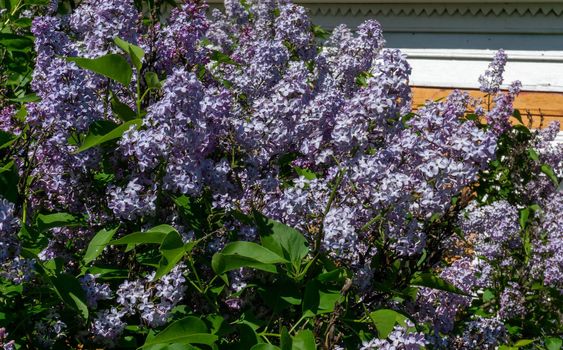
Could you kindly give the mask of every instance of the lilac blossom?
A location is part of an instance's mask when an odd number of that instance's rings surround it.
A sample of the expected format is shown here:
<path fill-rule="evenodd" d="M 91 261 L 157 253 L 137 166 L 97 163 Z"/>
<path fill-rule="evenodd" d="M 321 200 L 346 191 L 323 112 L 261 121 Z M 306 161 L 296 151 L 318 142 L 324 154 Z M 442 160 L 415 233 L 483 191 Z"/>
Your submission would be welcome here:
<path fill-rule="evenodd" d="M 8 106 L 0 109 L 0 131 L 1 131 L 18 135 L 22 132 L 21 131 L 15 119 L 15 115 L 17 111 L 14 106 Z"/>
<path fill-rule="evenodd" d="M 0 327 L 0 349 L 7 350 L 15 350 L 15 341 L 13 340 L 7 340 L 9 334 L 4 327 Z"/>
<path fill-rule="evenodd" d="M 304 7 L 288 3 L 280 6 L 279 9 L 280 13 L 275 20 L 275 39 L 288 42 L 301 58 L 308 59 L 312 57 L 315 53 L 314 38 L 311 30 L 310 29 L 312 25 Z"/>
<path fill-rule="evenodd" d="M 563 216 L 560 209 L 563 204 L 563 193 L 560 191 L 555 191 L 550 197 L 543 201 L 540 224 L 537 228 L 537 233 L 540 237 L 534 244 L 532 249 L 534 254 L 531 262 L 532 272 L 534 275 L 542 279 L 544 284 L 556 288 L 561 293 L 563 293 L 563 253 L 561 249 L 563 242 Z"/>
<path fill-rule="evenodd" d="M 127 324 L 122 319 L 123 315 L 115 308 L 99 311 L 93 319 L 89 330 L 97 342 L 104 344 L 110 347 L 114 346 L 118 338 L 124 330 Z"/>
<path fill-rule="evenodd" d="M 80 41 L 76 44 L 80 51 L 85 53 L 88 57 L 97 57 L 110 52 L 117 52 L 117 48 L 113 44 L 113 39 L 118 37 L 128 42 L 135 44 L 137 43 L 137 22 L 139 19 L 139 13 L 135 7 L 132 0 L 88 0 L 81 3 L 81 5 L 74 11 L 69 20 L 71 29 L 79 35 Z"/>
<path fill-rule="evenodd" d="M 0 130 L 30 139 L 29 159 L 16 154 L 15 163 L 22 177 L 29 161 L 30 181 L 26 200 L 27 226 L 38 213 L 68 212 L 85 219 L 85 227 L 55 227 L 44 233 L 50 238 L 39 254 L 39 260 L 64 259 L 66 272 L 81 267 L 74 250 L 83 251 L 97 229 L 115 224 L 142 232 L 160 222 L 175 226 L 185 243 L 203 239 L 195 251 L 206 260 L 232 240 L 260 241 L 257 227 L 232 217 L 256 210 L 303 233 L 315 255 L 349 271 L 358 300 L 372 305 L 381 304 L 380 290 L 374 287 L 379 272 L 374 259 L 385 257 L 411 267 L 432 262 L 437 223 L 450 222 L 467 203 L 457 197 L 471 188 L 495 158 L 501 134 L 511 132 L 509 120 L 521 84 L 515 81 L 506 94 L 500 91 L 507 56 L 500 50 L 480 81 L 482 91 L 491 96 L 490 110 L 477 109 L 476 114 L 487 119 L 487 126 L 467 119 L 466 112 L 479 104 L 467 94 L 456 90 L 443 101 L 428 101 L 414 112 L 409 81 L 411 68 L 402 52 L 385 48 L 380 24 L 372 19 L 360 24 L 357 31 L 338 25 L 324 47 L 317 44 L 306 9 L 284 0 L 227 0 L 224 14 L 217 10 L 207 17 L 207 6 L 200 1 L 184 1 L 161 24 L 145 26 L 132 0 L 86 0 L 69 17 L 37 17 L 33 22 L 37 59 L 32 86 L 41 101 L 28 104 L 25 124 L 14 120 L 14 107 L 0 111 Z M 495 273 L 516 264 L 511 254 L 523 248 L 518 219 L 520 206 L 498 199 L 485 205 L 469 204 L 459 218 L 459 224 L 474 251 L 445 266 L 431 263 L 435 273 L 466 294 L 462 295 L 421 286 L 411 307 L 414 320 L 430 327 L 431 338 L 460 349 L 493 349 L 508 339 L 502 320 L 525 316 L 525 288 L 513 282 L 498 292 L 498 314 L 493 318 L 478 318 L 457 326 L 461 315 L 484 289 L 498 285 Z M 187 267 L 182 262 L 160 280 L 133 265 L 129 278 L 113 289 L 89 273 L 80 278 L 89 308 L 96 309 L 88 323 L 89 336 L 102 346 L 115 347 L 128 324 L 139 322 L 154 329 L 170 323 L 173 310 L 188 294 Z M 139 45 L 146 51 L 142 72 L 156 72 L 165 82 L 142 100 L 142 123 L 127 129 L 112 152 L 110 143 L 77 153 L 79 141 L 95 122 L 122 123 L 108 106 L 107 91 L 114 91 L 127 105 L 134 105 L 135 92 L 132 86 L 121 86 L 65 60 L 64 56 L 96 57 L 109 53 L 121 53 L 112 41 L 117 37 Z M 529 276 L 561 292 L 563 287 L 561 195 L 546 176 L 521 187 L 530 203 L 538 203 L 542 209 L 533 218 Z M 21 257 L 16 237 L 21 209 L 0 198 L 0 276 L 18 285 L 36 283 L 32 260 Z M 429 344 L 409 321 L 403 326 L 396 326 L 387 338 L 363 342 L 361 349 L 420 349 Z M 230 283 L 221 304 L 236 314 L 247 304 L 253 285 L 249 282 L 261 276 L 245 268 L 229 272 Z M 202 233 L 184 218 L 177 199 L 211 200 L 209 211 L 222 218 L 217 230 Z M 541 163 L 550 165 L 558 177 L 563 173 L 562 149 L 550 144 L 559 126 L 553 126 L 539 134 L 536 145 Z M 36 326 L 37 339 L 47 348 L 65 336 L 67 327 L 55 313 Z M 107 249 L 99 259 L 115 259 L 127 265 L 126 252 Z M 0 329 L 0 346 L 5 342 L 5 330 Z M 204 264 L 203 275 L 206 279 L 212 271 Z M 441 233 L 453 234 L 450 226 Z"/>
<path fill-rule="evenodd" d="M 164 325 L 167 321 L 171 311 L 183 298 L 186 289 L 184 273 L 186 268 L 184 264 L 179 264 L 169 273 L 157 281 L 153 281 L 155 274 L 154 272 L 142 279 L 131 281 L 126 281 L 120 285 L 116 293 L 117 297 L 116 300 L 120 306 L 119 311 L 121 315 L 132 315 L 139 314 L 141 318 L 151 326 L 156 327 Z"/>
<path fill-rule="evenodd" d="M 480 76 L 479 80 L 480 86 L 480 90 L 488 94 L 493 95 L 498 93 L 503 82 L 503 76 L 508 57 L 504 50 L 500 49 L 502 50 L 497 51 L 492 62 L 489 64 L 488 68 L 483 75 Z"/>
<path fill-rule="evenodd" d="M 157 67 L 169 73 L 174 66 L 185 64 L 193 65 L 204 62 L 205 54 L 199 46 L 199 42 L 203 37 L 209 26 L 206 16 L 207 5 L 192 1 L 187 1 L 178 8 L 172 9 L 168 24 L 159 28 L 158 35 L 156 42 L 156 51 L 158 55 Z"/>
<path fill-rule="evenodd" d="M 419 321 L 432 323 L 434 334 L 443 333 L 449 333 L 453 330 L 458 313 L 462 311 L 470 305 L 471 301 L 471 297 L 464 295 L 424 287 L 420 289 L 417 298 L 417 309 L 416 317 Z M 478 286 L 477 271 L 477 265 L 467 258 L 462 258 L 443 270 L 440 277 L 452 284 L 463 292 L 467 293 L 471 293 L 473 289 Z"/>
<path fill-rule="evenodd" d="M 91 274 L 87 274 L 80 278 L 81 285 L 86 294 L 86 299 L 89 307 L 96 309 L 98 304 L 98 300 L 108 300 L 112 298 L 112 293 L 109 284 L 101 283 L 96 282 L 96 276 Z"/>
<path fill-rule="evenodd" d="M 138 177 L 127 183 L 127 186 L 123 188 L 118 187 L 109 189 L 109 194 L 110 198 L 108 206 L 114 213 L 118 217 L 123 219 L 132 220 L 144 216 L 153 214 L 156 209 L 156 194 L 154 189 L 148 188 L 139 183 Z"/>
<path fill-rule="evenodd" d="M 500 308 L 498 314 L 501 319 L 508 319 L 520 317 L 524 316 L 526 312 L 525 302 L 525 298 L 520 287 L 514 282 L 509 282 L 508 286 L 505 289 L 502 293 L 500 297 Z"/>
<path fill-rule="evenodd" d="M 225 11 L 226 15 L 235 22 L 239 24 L 245 23 L 248 19 L 248 14 L 244 7 L 239 0 L 224 0 Z"/>
<path fill-rule="evenodd" d="M 491 350 L 495 349 L 506 341 L 507 337 L 507 331 L 503 323 L 498 318 L 482 318 L 480 317 L 475 320 L 468 322 L 463 332 L 463 335 L 455 339 L 454 344 L 456 349 L 468 350 L 477 348 L 487 350 Z"/>
<path fill-rule="evenodd" d="M 487 122 L 491 125 L 492 129 L 495 134 L 500 135 L 510 129 L 511 125 L 509 120 L 512 115 L 514 110 L 513 103 L 520 91 L 522 85 L 520 81 L 515 81 L 510 85 L 508 93 L 499 93 L 494 98 L 494 107 L 486 115 Z"/>
<path fill-rule="evenodd" d="M 379 339 L 375 338 L 369 341 L 364 341 L 359 350 L 415 350 L 424 349 L 427 342 L 426 341 L 423 333 L 416 332 L 414 325 L 410 320 L 406 320 L 404 326 L 400 325 L 396 325 L 391 333 L 387 337 L 386 339 Z"/>
<path fill-rule="evenodd" d="M 518 223 L 519 215 L 517 208 L 516 208 L 506 201 L 497 201 L 489 205 L 479 207 L 474 203 L 467 208 L 463 218 L 461 220 L 461 226 L 466 235 L 476 234 L 476 252 L 492 260 L 498 260 L 505 259 L 510 251 L 518 248 L 521 243 L 519 233 L 520 228 Z"/>
<path fill-rule="evenodd" d="M 381 27 L 375 20 L 370 20 L 361 24 L 357 29 L 357 36 L 355 37 L 350 29 L 343 24 L 335 28 L 327 43 L 328 48 L 321 56 L 328 64 L 327 68 L 335 79 L 337 84 L 346 92 L 349 92 L 355 84 L 355 79 L 360 73 L 369 71 L 373 61 L 377 56 L 384 43 Z"/>
<path fill-rule="evenodd" d="M 2 236 L 11 234 L 18 228 L 19 221 L 15 215 L 15 205 L 4 198 L 0 198 L 0 234 Z"/>

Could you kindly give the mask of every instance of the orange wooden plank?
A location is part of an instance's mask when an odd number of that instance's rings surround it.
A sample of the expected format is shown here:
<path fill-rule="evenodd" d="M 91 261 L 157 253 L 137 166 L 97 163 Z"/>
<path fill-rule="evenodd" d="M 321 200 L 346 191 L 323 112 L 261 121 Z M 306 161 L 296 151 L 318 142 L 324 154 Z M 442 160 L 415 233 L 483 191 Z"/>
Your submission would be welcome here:
<path fill-rule="evenodd" d="M 563 131 L 563 93 L 543 92 L 521 92 L 515 102 L 515 108 L 519 109 L 523 116 L 529 114 L 532 119 L 532 127 L 546 127 L 551 121 L 558 120 L 562 123 L 561 128 Z M 413 104 L 415 108 L 423 104 L 428 100 L 436 100 L 447 96 L 453 89 L 441 88 L 417 87 L 413 87 Z M 475 89 L 463 89 L 475 98 L 484 98 L 484 94 L 480 91 Z"/>

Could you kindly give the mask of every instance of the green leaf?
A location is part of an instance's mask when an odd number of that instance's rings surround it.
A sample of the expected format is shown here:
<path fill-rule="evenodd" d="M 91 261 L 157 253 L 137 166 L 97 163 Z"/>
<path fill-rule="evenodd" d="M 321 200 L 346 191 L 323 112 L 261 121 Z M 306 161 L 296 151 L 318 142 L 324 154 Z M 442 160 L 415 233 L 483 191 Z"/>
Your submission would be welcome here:
<path fill-rule="evenodd" d="M 117 36 L 114 40 L 117 46 L 130 56 L 133 63 L 138 71 L 140 71 L 142 67 L 142 61 L 145 54 L 144 50 L 140 47 L 123 40 L 118 37 Z"/>
<path fill-rule="evenodd" d="M 265 286 L 260 286 L 256 288 L 257 292 L 268 307 L 275 313 L 279 313 L 283 310 L 289 309 L 291 305 L 300 306 L 302 302 L 302 293 L 294 283 L 290 283 L 288 279 L 287 281 L 277 281 Z"/>
<path fill-rule="evenodd" d="M 322 39 L 328 39 L 330 36 L 330 32 L 327 30 L 318 25 L 313 25 L 312 28 L 313 35 L 317 38 Z"/>
<path fill-rule="evenodd" d="M 10 99 L 8 101 L 21 103 L 34 102 L 38 102 L 41 100 L 39 96 L 38 97 L 35 93 L 31 93 L 21 97 Z"/>
<path fill-rule="evenodd" d="M 16 137 L 15 135 L 0 130 L 0 150 L 9 146 L 15 141 Z"/>
<path fill-rule="evenodd" d="M 81 286 L 80 282 L 74 276 L 64 273 L 66 274 L 57 274 L 49 279 L 54 287 L 57 294 L 65 304 L 73 309 L 77 310 L 84 319 L 88 319 L 88 309 L 86 305 L 86 298 L 85 293 Z"/>
<path fill-rule="evenodd" d="M 176 230 L 172 227 L 167 225 L 161 225 L 144 232 L 136 232 L 125 236 L 117 240 L 109 242 L 109 244 L 114 245 L 125 245 L 148 244 L 161 244 L 170 231 L 171 232 Z"/>
<path fill-rule="evenodd" d="M 40 231 L 45 231 L 51 228 L 56 227 L 74 226 L 78 224 L 78 218 L 77 218 L 71 214 L 67 213 L 57 213 L 53 214 L 39 214 L 36 221 L 36 225 Z"/>
<path fill-rule="evenodd" d="M 90 148 L 97 146 L 101 144 L 121 137 L 125 131 L 127 131 L 132 125 L 139 126 L 143 120 L 139 119 L 133 119 L 111 129 L 108 127 L 111 125 L 116 125 L 112 123 L 107 121 L 99 121 L 93 122 L 85 139 L 80 148 L 76 151 L 77 153 L 82 152 Z"/>
<path fill-rule="evenodd" d="M 112 91 L 111 93 L 111 98 L 110 102 L 112 111 L 122 120 L 126 122 L 133 120 L 137 117 L 136 112 L 130 108 L 127 104 L 122 103 L 118 98 Z"/>
<path fill-rule="evenodd" d="M 483 297 L 482 298 L 483 302 L 487 302 L 493 300 L 495 297 L 493 293 L 490 289 L 486 289 L 483 293 Z"/>
<path fill-rule="evenodd" d="M 175 230 L 168 233 L 163 240 L 159 249 L 162 255 L 158 268 L 155 275 L 154 280 L 160 279 L 163 276 L 170 272 L 183 257 L 186 251 L 185 250 L 181 235 Z"/>
<path fill-rule="evenodd" d="M 537 152 L 533 149 L 529 149 L 528 152 L 529 158 L 534 161 L 539 161 L 539 156 Z"/>
<path fill-rule="evenodd" d="M 369 78 L 373 77 L 373 75 L 371 73 L 367 72 L 361 72 L 356 78 L 356 84 L 361 87 L 367 87 Z"/>
<path fill-rule="evenodd" d="M 336 303 L 342 299 L 342 295 L 340 294 L 340 290 L 328 287 L 315 280 L 312 280 L 306 285 L 302 307 L 303 316 L 307 317 L 311 317 L 319 314 L 330 313 L 334 311 Z"/>
<path fill-rule="evenodd" d="M 556 187 L 560 184 L 559 183 L 558 179 L 553 170 L 548 164 L 543 164 L 541 167 L 541 171 L 549 177 Z"/>
<path fill-rule="evenodd" d="M 294 167 L 295 170 L 298 175 L 303 177 L 308 180 L 313 180 L 317 178 L 317 176 L 315 173 L 308 169 L 299 167 Z"/>
<path fill-rule="evenodd" d="M 256 329 L 260 327 L 245 320 L 243 323 L 236 325 L 236 332 L 239 338 L 239 340 L 237 344 L 231 348 L 235 350 L 244 350 L 251 349 L 252 347 L 260 342 L 259 336 L 256 333 Z"/>
<path fill-rule="evenodd" d="M 181 217 L 186 221 L 186 225 L 197 234 L 203 234 L 206 230 L 208 222 L 206 220 L 210 213 L 206 210 L 205 206 L 200 203 L 192 198 L 183 195 L 173 199 L 179 210 Z"/>
<path fill-rule="evenodd" d="M 211 334 L 218 334 L 219 336 L 230 333 L 232 330 L 231 325 L 227 322 L 223 316 L 216 314 L 211 314 L 206 316 L 204 320 L 209 328 Z"/>
<path fill-rule="evenodd" d="M 292 343 L 292 350 L 314 350 L 317 348 L 314 333 L 310 330 L 302 330 L 293 338 Z"/>
<path fill-rule="evenodd" d="M 0 168 L 0 195 L 10 202 L 15 203 L 18 201 L 19 194 L 18 191 L 19 175 L 17 170 L 14 165 L 14 162 L 11 162 Z"/>
<path fill-rule="evenodd" d="M 431 273 L 417 273 L 411 278 L 410 285 L 421 286 L 441 290 L 461 295 L 470 296 L 453 285 L 439 277 L 434 275 Z"/>
<path fill-rule="evenodd" d="M 520 347 L 526 346 L 535 342 L 534 341 L 533 339 L 520 339 L 522 340 L 518 340 L 514 345 L 514 346 L 519 348 Z"/>
<path fill-rule="evenodd" d="M 152 338 L 146 341 L 142 348 L 153 345 L 178 343 L 183 344 L 198 344 L 213 345 L 219 338 L 215 335 L 210 333 L 205 323 L 197 317 L 190 316 L 174 322 L 161 332 Z"/>
<path fill-rule="evenodd" d="M 315 279 L 320 282 L 342 282 L 346 279 L 347 275 L 346 274 L 346 270 L 345 270 L 341 268 L 334 268 L 334 269 L 330 271 L 324 272 L 316 276 Z"/>
<path fill-rule="evenodd" d="M 48 5 L 50 2 L 50 0 L 25 0 L 25 3 L 31 5 Z"/>
<path fill-rule="evenodd" d="M 102 280 L 122 280 L 127 278 L 129 274 L 129 270 L 125 268 L 123 269 L 107 268 L 96 266 L 92 266 L 87 268 L 83 268 L 82 271 L 84 273 L 90 273 L 96 275 L 101 275 L 98 277 Z"/>
<path fill-rule="evenodd" d="M 27 110 L 25 105 L 21 105 L 23 106 L 18 110 L 14 116 L 15 119 L 21 122 L 25 122 L 28 114 Z"/>
<path fill-rule="evenodd" d="M 403 326 L 406 324 L 407 317 L 393 310 L 389 309 L 383 309 L 372 312 L 369 315 L 375 326 L 378 332 L 378 336 L 381 340 L 387 338 L 397 323 Z"/>
<path fill-rule="evenodd" d="M 306 257 L 309 251 L 305 237 L 297 230 L 279 222 L 268 218 L 258 212 L 254 212 L 254 216 L 260 237 L 263 246 L 290 261 L 298 268 L 301 264 L 302 260 Z"/>
<path fill-rule="evenodd" d="M 212 261 L 212 267 L 216 274 L 221 275 L 229 271 L 243 267 L 250 267 L 269 272 L 276 273 L 276 267 L 272 264 L 283 263 L 287 263 L 288 261 L 270 250 L 253 242 L 237 241 L 226 245 L 222 252 L 214 254 Z"/>
<path fill-rule="evenodd" d="M 233 65 L 238 65 L 238 63 L 236 62 L 230 57 L 224 53 L 220 51 L 213 51 L 211 54 L 211 60 L 215 61 L 218 63 L 223 63 Z"/>
<path fill-rule="evenodd" d="M 529 137 L 531 136 L 531 132 L 526 126 L 521 124 L 516 124 L 518 125 L 513 125 L 513 129 L 518 131 L 527 137 Z"/>
<path fill-rule="evenodd" d="M 145 74 L 145 80 L 147 84 L 148 87 L 152 89 L 160 89 L 162 85 L 159 79 L 157 74 L 154 72 L 150 72 L 150 71 Z"/>
<path fill-rule="evenodd" d="M 94 72 L 109 78 L 127 86 L 131 83 L 132 75 L 132 69 L 124 58 L 117 54 L 109 54 L 93 59 L 78 57 L 66 57 L 66 60 L 70 62 L 75 62 L 80 67 Z"/>
<path fill-rule="evenodd" d="M 547 349 L 548 350 L 561 350 L 561 349 L 563 346 L 563 339 L 556 337 L 549 337 L 545 338 L 545 345 Z"/>
<path fill-rule="evenodd" d="M 76 308 L 84 319 L 88 319 L 89 313 L 88 308 L 85 302 L 85 297 L 84 295 L 78 296 L 71 292 L 69 294 L 70 298 L 74 301 Z"/>
<path fill-rule="evenodd" d="M 281 350 L 292 350 L 293 342 L 293 340 L 291 336 L 288 331 L 287 327 L 283 326 L 281 331 L 280 344 Z"/>
<path fill-rule="evenodd" d="M 199 350 L 201 349 L 188 344 L 177 343 L 173 343 L 171 344 L 166 344 L 150 345 L 143 348 L 146 350 Z"/>
<path fill-rule="evenodd" d="M 521 114 L 519 110 L 518 109 L 514 109 L 513 116 L 514 118 L 522 124 L 523 124 L 523 122 Z"/>
<path fill-rule="evenodd" d="M 114 229 L 109 231 L 105 229 L 100 230 L 92 239 L 89 244 L 84 257 L 84 263 L 88 264 L 95 260 L 99 256 L 106 246 L 111 240 L 117 231 L 119 226 Z"/>
<path fill-rule="evenodd" d="M 288 261 L 277 254 L 268 249 L 253 242 L 242 241 L 238 241 L 227 244 L 224 248 L 221 253 L 225 256 L 232 256 L 236 255 L 244 257 L 268 264 L 283 263 Z"/>
<path fill-rule="evenodd" d="M 530 211 L 529 207 L 524 209 L 520 211 L 519 223 L 521 228 L 523 229 L 525 228 L 529 217 Z"/>
<path fill-rule="evenodd" d="M 257 344 L 253 346 L 250 350 L 280 350 L 280 348 L 276 346 L 271 344 L 261 343 L 262 344 Z"/>
<path fill-rule="evenodd" d="M 33 40 L 28 37 L 11 33 L 0 33 L 0 44 L 10 51 L 28 52 L 32 50 L 34 44 Z"/>

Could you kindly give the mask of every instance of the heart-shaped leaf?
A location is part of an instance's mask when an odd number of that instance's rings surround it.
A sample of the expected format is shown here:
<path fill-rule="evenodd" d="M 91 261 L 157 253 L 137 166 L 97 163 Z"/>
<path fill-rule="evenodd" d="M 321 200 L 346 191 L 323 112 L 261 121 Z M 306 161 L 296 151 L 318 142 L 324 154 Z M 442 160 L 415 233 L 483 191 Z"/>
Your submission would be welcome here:
<path fill-rule="evenodd" d="M 84 263 L 88 264 L 96 259 L 101 253 L 106 246 L 111 240 L 117 231 L 119 227 L 117 227 L 114 229 L 109 231 L 104 229 L 100 230 L 92 239 L 89 244 L 84 257 Z"/>
<path fill-rule="evenodd" d="M 198 344 L 213 345 L 218 338 L 215 334 L 210 334 L 206 324 L 200 319 L 196 317 L 190 316 L 174 322 L 157 335 L 146 341 L 142 348 L 145 348 L 152 345 L 163 344 L 181 343 L 182 344 Z"/>
<path fill-rule="evenodd" d="M 108 121 L 96 121 L 90 126 L 89 131 L 82 144 L 76 152 L 78 153 L 112 140 L 119 138 L 132 126 L 137 126 L 141 125 L 142 121 L 141 119 L 132 119 L 120 125 L 116 125 Z"/>
<path fill-rule="evenodd" d="M 124 85 L 128 85 L 131 83 L 132 75 L 132 69 L 124 58 L 117 54 L 109 54 L 93 59 L 78 57 L 66 57 L 67 61 L 76 63 L 81 68 L 86 69 L 114 80 Z"/>

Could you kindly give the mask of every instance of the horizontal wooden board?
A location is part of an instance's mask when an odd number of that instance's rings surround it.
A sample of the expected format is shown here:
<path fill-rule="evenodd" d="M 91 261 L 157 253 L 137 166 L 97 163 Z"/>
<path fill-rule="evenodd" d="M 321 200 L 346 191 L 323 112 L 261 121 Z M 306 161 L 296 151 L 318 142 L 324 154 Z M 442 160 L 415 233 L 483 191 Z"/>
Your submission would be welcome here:
<path fill-rule="evenodd" d="M 563 93 L 549 92 L 521 92 L 515 102 L 515 108 L 519 109 L 523 116 L 529 114 L 532 119 L 532 128 L 545 127 L 552 121 L 559 120 L 563 127 Z M 416 108 L 429 100 L 436 100 L 447 96 L 453 89 L 441 88 L 413 87 L 413 106 Z M 483 98 L 484 94 L 480 91 L 475 89 L 462 89 L 475 98 Z"/>

